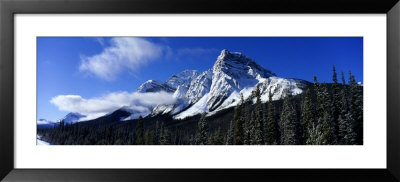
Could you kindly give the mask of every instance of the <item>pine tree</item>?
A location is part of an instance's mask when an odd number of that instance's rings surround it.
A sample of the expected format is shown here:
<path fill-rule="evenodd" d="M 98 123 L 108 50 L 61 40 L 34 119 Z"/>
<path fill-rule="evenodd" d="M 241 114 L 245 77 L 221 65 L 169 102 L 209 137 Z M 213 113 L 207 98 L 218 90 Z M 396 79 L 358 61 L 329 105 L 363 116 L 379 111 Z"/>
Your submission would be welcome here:
<path fill-rule="evenodd" d="M 303 130 L 303 141 L 306 142 L 310 136 L 310 135 L 309 131 L 313 131 L 313 127 L 315 123 L 315 119 L 314 108 L 313 103 L 311 99 L 311 93 L 310 89 L 307 89 L 303 102 L 302 107 L 301 118 L 302 116 L 302 123 L 301 123 Z"/>
<path fill-rule="evenodd" d="M 110 125 L 107 129 L 107 137 L 106 141 L 108 145 L 113 144 L 114 140 L 113 142 L 113 135 L 114 137 L 113 131 L 113 127 L 111 126 Z"/>
<path fill-rule="evenodd" d="M 315 123 L 312 123 L 311 127 L 309 128 L 308 129 L 307 133 L 309 133 L 309 137 L 307 137 L 306 142 L 307 145 L 322 145 L 323 143 L 323 135 L 321 130 L 319 126 L 315 127 Z"/>
<path fill-rule="evenodd" d="M 170 136 L 170 134 L 168 130 L 167 129 L 163 129 L 163 133 L 161 139 L 161 143 L 159 144 L 164 145 L 169 145 L 170 143 L 170 139 L 171 141 Z"/>
<path fill-rule="evenodd" d="M 207 145 L 214 145 L 214 139 L 212 135 L 209 135 L 207 142 Z"/>
<path fill-rule="evenodd" d="M 61 120 L 59 125 L 59 129 L 62 133 L 64 130 L 65 125 L 64 120 Z"/>
<path fill-rule="evenodd" d="M 343 110 L 343 106 L 347 113 L 348 108 L 348 96 L 347 87 L 345 79 L 344 72 L 341 72 L 342 87 L 341 94 L 341 98 L 340 102 L 341 106 L 341 111 Z"/>
<path fill-rule="evenodd" d="M 242 145 L 243 143 L 243 124 L 240 118 L 240 112 L 239 114 L 240 107 L 241 106 L 237 105 L 234 110 L 234 118 L 233 116 L 234 127 L 233 140 L 235 145 Z"/>
<path fill-rule="evenodd" d="M 159 122 L 157 119 L 154 131 L 154 142 L 152 142 L 156 145 L 158 145 L 160 140 Z"/>
<path fill-rule="evenodd" d="M 320 88 L 320 84 L 319 84 L 316 76 L 314 76 L 314 87 L 316 98 L 316 107 L 317 119 L 322 118 L 322 117 L 324 110 L 324 105 L 322 96 Z"/>
<path fill-rule="evenodd" d="M 286 145 L 293 145 L 298 144 L 298 138 L 296 130 L 296 122 L 297 118 L 296 116 L 296 112 L 293 106 L 290 102 L 289 97 L 291 96 L 286 96 L 284 100 L 283 106 L 280 123 L 281 123 L 281 144 Z"/>
<path fill-rule="evenodd" d="M 333 76 L 332 93 L 332 110 L 333 120 L 335 128 L 335 135 L 339 134 L 338 133 L 338 120 L 340 113 L 341 115 L 340 102 L 340 96 L 337 77 L 335 66 L 333 65 Z"/>
<path fill-rule="evenodd" d="M 243 93 L 240 93 L 240 105 L 243 105 L 245 103 Z"/>
<path fill-rule="evenodd" d="M 341 108 L 340 106 L 341 113 L 338 119 L 338 140 L 339 144 L 345 144 L 349 142 L 347 140 L 346 142 L 348 128 L 349 126 L 346 115 L 348 112 L 348 103 L 347 98 L 346 83 L 344 78 L 344 74 L 342 71 L 341 75 L 342 79 L 342 83 L 341 98 L 340 102 Z"/>
<path fill-rule="evenodd" d="M 221 130 L 220 126 L 215 133 L 214 136 L 214 140 L 213 138 L 214 143 L 212 144 L 218 145 L 222 145 L 224 144 L 224 140 L 222 136 Z"/>
<path fill-rule="evenodd" d="M 261 100 L 261 95 L 259 85 L 257 84 L 255 89 L 256 100 L 254 124 L 254 131 L 253 144 L 258 145 L 264 144 L 264 130 L 263 126 L 265 125 L 264 116 L 263 118 L 264 113 Z"/>
<path fill-rule="evenodd" d="M 356 143 L 356 134 L 354 131 L 352 124 L 354 121 L 354 120 L 350 112 L 347 112 L 344 116 L 344 118 L 343 119 L 341 114 L 339 117 L 339 134 L 341 141 L 340 139 L 340 144 L 351 145 L 357 144 Z"/>
<path fill-rule="evenodd" d="M 323 87 L 322 96 L 324 110 L 323 108 L 323 114 L 322 118 L 319 118 L 319 123 L 317 123 L 321 125 L 321 127 L 324 138 L 324 144 L 329 145 L 333 145 L 337 144 L 337 138 L 335 130 L 335 126 L 332 115 L 331 106 L 331 100 L 330 100 L 326 85 Z"/>
<path fill-rule="evenodd" d="M 255 114 L 254 110 L 252 113 L 251 111 L 251 118 L 249 124 L 248 128 L 249 127 L 250 134 L 249 143 L 253 145 L 256 144 L 255 137 L 256 139 L 256 120 L 254 112 Z"/>
<path fill-rule="evenodd" d="M 253 121 L 253 116 L 254 118 L 253 112 L 252 112 L 249 119 L 246 119 L 243 124 L 243 132 L 244 136 L 243 138 L 243 142 L 245 145 L 249 145 L 251 144 L 252 136 L 252 126 L 251 128 Z"/>
<path fill-rule="evenodd" d="M 163 136 L 164 138 L 164 124 L 162 121 L 161 126 L 159 132 L 158 136 L 159 134 L 159 139 L 158 143 L 161 145 L 163 143 L 164 139 Z"/>
<path fill-rule="evenodd" d="M 331 108 L 332 108 L 329 94 L 327 90 L 326 84 L 322 87 L 318 82 L 316 76 L 314 76 L 314 80 L 315 84 L 314 83 L 317 100 L 317 127 L 319 130 L 320 128 L 323 135 L 323 141 L 322 143 L 326 145 L 333 145 L 337 143 L 337 138 L 335 129 L 335 125 L 333 120 Z"/>
<path fill-rule="evenodd" d="M 353 116 L 352 116 L 350 112 L 346 114 L 347 128 L 347 134 L 344 139 L 345 140 L 345 144 L 353 145 L 356 144 L 357 140 L 357 135 L 353 128 L 355 127 L 352 125 L 354 122 Z"/>
<path fill-rule="evenodd" d="M 347 143 L 346 139 L 347 137 L 347 133 L 348 129 L 347 131 L 348 126 L 347 122 L 346 117 L 342 117 L 346 115 L 345 114 L 341 114 L 338 119 L 338 140 L 339 144 L 345 144 Z"/>
<path fill-rule="evenodd" d="M 358 85 L 355 80 L 354 75 L 353 76 L 349 70 L 350 80 L 349 78 L 350 96 L 350 111 L 353 117 L 354 121 L 353 125 L 356 135 L 356 143 L 358 144 L 362 144 L 363 142 L 363 108 L 362 95 Z"/>
<path fill-rule="evenodd" d="M 345 81 L 343 71 L 342 74 L 342 79 L 343 87 L 341 93 L 341 114 L 339 117 L 339 131 L 338 133 L 340 145 L 341 144 L 351 145 L 356 144 L 357 140 L 357 135 L 354 129 L 354 117 L 351 111 L 354 106 L 352 106 L 353 101 L 352 103 L 351 101 L 353 97 L 352 98 L 352 93 L 350 90 L 350 95 L 348 98 L 347 93 L 347 86 Z M 351 79 L 351 72 L 350 74 L 350 85 L 354 84 L 354 80 Z"/>
<path fill-rule="evenodd" d="M 227 132 L 226 140 L 225 144 L 228 145 L 232 145 L 234 144 L 233 135 L 234 132 L 233 121 L 231 120 L 228 131 Z"/>
<path fill-rule="evenodd" d="M 204 115 L 203 113 L 198 123 L 198 130 L 196 139 L 196 143 L 199 145 L 203 145 L 207 144 L 207 138 L 208 128 L 205 117 L 205 113 Z"/>
<path fill-rule="evenodd" d="M 267 136 L 268 120 L 267 122 L 268 118 L 267 119 L 268 115 L 268 111 L 266 107 L 266 106 L 268 103 L 262 105 L 262 130 L 263 134 L 262 136 L 263 140 L 263 144 L 267 144 Z"/>
<path fill-rule="evenodd" d="M 251 142 L 252 140 L 251 144 L 254 145 L 259 145 L 263 144 L 263 134 L 261 125 L 261 121 L 257 119 L 257 117 L 256 116 L 253 120 L 252 127 L 252 137 Z"/>
<path fill-rule="evenodd" d="M 142 116 L 139 116 L 135 131 L 135 139 L 136 139 L 135 141 L 136 145 L 144 145 L 144 129 L 143 125 Z"/>
<path fill-rule="evenodd" d="M 196 141 L 195 142 L 195 138 L 192 134 L 189 139 L 189 144 L 191 145 L 195 145 Z"/>
<path fill-rule="evenodd" d="M 268 110 L 267 125 L 265 128 L 265 143 L 270 145 L 279 143 L 278 142 L 278 135 L 277 130 L 278 132 L 277 124 L 275 118 L 275 111 L 274 106 L 272 100 L 272 94 L 270 89 L 269 91 Z"/>
<path fill-rule="evenodd" d="M 346 84 L 344 77 L 344 73 L 342 71 L 341 77 L 342 75 L 342 81 L 341 100 L 340 99 L 341 108 L 340 106 L 341 113 L 338 119 L 338 140 L 339 144 L 350 144 L 349 138 L 353 136 L 354 136 L 354 134 L 351 128 L 353 127 L 352 121 L 353 121 L 351 113 L 349 113 Z M 353 133 L 348 133 L 350 131 Z"/>
<path fill-rule="evenodd" d="M 156 145 L 155 141 L 156 143 L 157 140 L 156 139 L 155 130 L 151 130 L 149 134 L 150 135 L 149 139 L 149 143 L 147 144 L 152 145 Z"/>
<path fill-rule="evenodd" d="M 148 145 L 152 142 L 150 141 L 151 139 L 150 133 L 149 129 L 146 129 L 144 133 L 144 144 L 146 145 Z"/>

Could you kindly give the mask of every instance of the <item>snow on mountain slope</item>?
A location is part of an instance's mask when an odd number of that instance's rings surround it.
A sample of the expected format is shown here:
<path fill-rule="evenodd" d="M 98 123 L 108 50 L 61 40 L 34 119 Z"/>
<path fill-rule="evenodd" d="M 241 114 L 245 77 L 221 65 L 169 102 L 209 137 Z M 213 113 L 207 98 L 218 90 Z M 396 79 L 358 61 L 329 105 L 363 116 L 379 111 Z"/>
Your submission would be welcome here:
<path fill-rule="evenodd" d="M 186 82 L 183 82 L 183 84 L 178 86 L 173 95 L 177 100 L 176 104 L 164 105 L 159 105 L 153 109 L 152 115 L 163 114 L 175 114 L 180 112 L 186 108 L 190 105 L 195 103 L 201 99 L 205 94 L 209 92 L 211 86 L 212 72 L 210 69 L 200 74 L 196 71 L 190 71 L 193 73 L 187 74 L 188 72 L 187 70 L 183 72 L 186 75 L 190 75 L 190 77 L 186 76 Z"/>
<path fill-rule="evenodd" d="M 209 111 L 208 110 L 207 100 L 209 99 L 209 93 L 207 93 L 197 102 L 189 108 L 183 112 L 174 117 L 176 119 L 181 119 L 198 114 L 205 112 Z"/>
<path fill-rule="evenodd" d="M 172 76 L 165 82 L 164 82 L 157 80 L 149 80 L 142 84 L 137 90 L 137 92 L 141 93 L 150 92 L 157 92 L 161 91 L 170 92 L 174 92 L 179 86 L 182 87 L 188 87 L 193 79 L 197 77 L 200 73 L 196 70 L 186 70 L 182 72 Z"/>
<path fill-rule="evenodd" d="M 180 111 L 189 105 L 188 101 L 185 97 L 191 83 L 193 79 L 197 78 L 201 74 L 196 70 L 185 70 L 175 75 L 172 75 L 167 81 L 163 82 L 154 80 L 150 80 L 142 84 L 136 91 L 141 93 L 148 92 L 158 92 L 160 91 L 173 92 L 173 97 L 177 99 L 177 102 L 174 104 L 163 105 L 159 105 L 153 108 L 151 107 L 147 108 L 153 112 L 143 113 L 132 113 L 132 116 L 125 119 L 125 120 L 130 119 L 136 119 L 139 115 L 146 116 L 151 113 L 154 115 L 158 114 L 175 113 Z"/>
<path fill-rule="evenodd" d="M 59 120 L 59 122 L 63 121 L 65 125 L 66 124 L 72 124 L 77 122 L 81 120 L 81 119 L 86 117 L 86 116 L 79 113 L 74 112 L 70 112 L 72 113 L 69 113 L 63 118 Z"/>
<path fill-rule="evenodd" d="M 52 128 L 58 124 L 57 122 L 51 121 L 44 119 L 38 119 L 36 125 L 37 123 L 37 129 L 41 129 Z"/>
<path fill-rule="evenodd" d="M 240 53 L 231 53 L 226 50 L 222 50 L 221 54 L 218 57 L 213 67 L 213 72 L 212 83 L 210 93 L 210 97 L 207 103 L 210 111 L 214 110 L 228 97 L 235 91 L 239 92 L 242 88 L 251 87 L 258 83 L 261 78 L 267 78 L 271 76 L 275 76 L 275 74 L 268 70 L 263 68 L 254 61 Z"/>
<path fill-rule="evenodd" d="M 211 69 L 206 71 L 201 74 L 191 82 L 188 90 L 185 97 L 188 99 L 189 103 L 195 103 L 202 98 L 205 94 L 209 92 L 211 87 L 212 81 L 212 75 L 213 73 Z"/>
<path fill-rule="evenodd" d="M 302 93 L 302 89 L 306 86 L 307 82 L 302 80 L 294 79 L 288 79 L 276 77 L 271 77 L 266 80 L 268 82 L 264 82 L 261 87 L 260 85 L 261 91 L 261 100 L 264 102 L 268 101 L 268 94 L 271 89 L 272 96 L 272 100 L 278 100 L 283 98 L 287 95 L 285 94 L 295 95 L 300 94 Z"/>
<path fill-rule="evenodd" d="M 178 86 L 183 87 L 189 87 L 190 84 L 193 79 L 198 77 L 200 73 L 196 70 L 186 70 L 176 75 L 171 76 L 165 83 L 167 85 L 171 87 L 172 88 L 178 88 Z"/>
<path fill-rule="evenodd" d="M 44 119 L 41 119 L 37 120 L 37 125 L 43 125 L 50 124 L 54 124 L 55 122 Z"/>
<path fill-rule="evenodd" d="M 70 112 L 72 113 L 68 113 L 67 115 L 60 119 L 56 121 L 51 121 L 44 119 L 39 119 L 37 122 L 37 127 L 40 128 L 47 128 L 51 127 L 51 128 L 59 124 L 62 120 L 64 123 L 65 124 L 72 124 L 80 121 L 86 117 L 87 116 L 74 112 Z"/>
<path fill-rule="evenodd" d="M 137 90 L 137 92 L 141 93 L 152 92 L 160 92 L 158 91 L 173 92 L 174 90 L 174 88 L 172 88 L 168 85 L 160 81 L 156 80 L 148 80 L 140 86 Z"/>

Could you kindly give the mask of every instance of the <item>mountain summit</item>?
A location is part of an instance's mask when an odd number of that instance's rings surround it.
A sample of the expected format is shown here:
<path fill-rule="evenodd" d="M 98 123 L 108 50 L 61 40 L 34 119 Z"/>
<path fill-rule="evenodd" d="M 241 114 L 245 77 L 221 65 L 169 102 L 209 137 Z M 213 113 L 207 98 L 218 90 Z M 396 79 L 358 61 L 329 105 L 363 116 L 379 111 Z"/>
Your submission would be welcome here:
<path fill-rule="evenodd" d="M 207 102 L 208 110 L 212 111 L 216 109 L 234 92 L 240 92 L 243 88 L 253 87 L 264 78 L 268 78 L 272 76 L 276 76 L 275 74 L 259 65 L 255 61 L 248 57 L 240 53 L 232 53 L 224 49 L 218 57 L 212 69 L 213 72 L 211 88 L 209 94 L 209 98 Z"/>
<path fill-rule="evenodd" d="M 271 72 L 272 71 L 266 69 L 259 65 L 253 60 L 251 58 L 247 57 L 241 53 L 237 52 L 232 53 L 225 49 L 223 49 L 214 64 L 213 69 L 212 67 L 213 72 L 222 72 L 233 77 L 234 78 L 238 79 L 253 78 L 258 76 L 266 78 L 272 76 L 276 76 L 275 73 Z"/>
<path fill-rule="evenodd" d="M 59 120 L 59 122 L 63 121 L 65 125 L 66 124 L 72 124 L 80 121 L 81 119 L 86 117 L 86 116 L 79 113 L 74 112 L 70 112 L 72 113 L 69 113 L 63 118 Z"/>

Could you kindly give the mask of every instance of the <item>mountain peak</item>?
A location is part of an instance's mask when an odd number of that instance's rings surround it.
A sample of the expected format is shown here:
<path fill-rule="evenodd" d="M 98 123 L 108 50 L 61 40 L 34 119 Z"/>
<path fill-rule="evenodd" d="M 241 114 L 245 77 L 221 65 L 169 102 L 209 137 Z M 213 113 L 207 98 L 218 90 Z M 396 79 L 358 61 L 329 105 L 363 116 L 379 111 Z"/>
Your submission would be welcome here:
<path fill-rule="evenodd" d="M 200 74 L 199 71 L 195 70 L 191 70 L 187 69 L 177 74 L 172 76 L 170 79 L 173 77 L 186 78 L 191 77 L 195 77 L 199 75 Z"/>
<path fill-rule="evenodd" d="M 239 52 L 231 52 L 226 49 L 223 49 L 214 64 L 213 69 L 214 73 L 217 72 L 223 72 L 228 74 L 229 75 L 245 76 L 246 77 L 248 76 L 255 77 L 258 75 L 262 77 L 267 78 L 271 76 L 276 76 L 276 74 L 264 68 L 258 64 L 252 59 L 246 56 Z M 243 72 L 244 74 L 239 73 L 239 72 Z"/>
<path fill-rule="evenodd" d="M 139 88 L 135 91 L 140 93 L 153 92 L 163 91 L 168 92 L 172 92 L 174 91 L 172 87 L 171 89 L 169 86 L 158 80 L 148 80 L 139 87 Z"/>
<path fill-rule="evenodd" d="M 191 81 L 195 78 L 201 74 L 196 70 L 189 70 L 187 69 L 175 75 L 173 75 L 164 83 L 170 87 L 175 89 L 180 85 L 187 87 L 189 86 Z"/>
<path fill-rule="evenodd" d="M 55 122 L 44 119 L 41 119 L 37 120 L 37 122 L 38 125 L 50 124 L 54 124 Z"/>
<path fill-rule="evenodd" d="M 132 109 L 128 106 L 124 106 L 120 108 L 120 110 L 130 113 L 134 113 L 134 110 Z"/>
<path fill-rule="evenodd" d="M 229 50 L 225 49 L 223 49 L 218 57 L 218 59 L 231 60 L 228 58 L 231 58 L 235 56 L 243 56 L 242 53 L 238 52 L 230 52 Z"/>
<path fill-rule="evenodd" d="M 223 49 L 220 54 L 219 57 L 224 57 L 229 54 L 231 53 L 226 49 Z"/>
<path fill-rule="evenodd" d="M 81 114 L 76 112 L 72 112 L 68 113 L 65 117 L 72 116 L 80 117 L 84 117 L 85 116 Z"/>
<path fill-rule="evenodd" d="M 80 121 L 80 119 L 86 117 L 86 116 L 76 112 L 71 112 L 69 113 L 65 116 L 65 117 L 60 120 L 61 121 L 59 122 L 64 121 L 65 124 L 69 123 L 70 124 Z"/>

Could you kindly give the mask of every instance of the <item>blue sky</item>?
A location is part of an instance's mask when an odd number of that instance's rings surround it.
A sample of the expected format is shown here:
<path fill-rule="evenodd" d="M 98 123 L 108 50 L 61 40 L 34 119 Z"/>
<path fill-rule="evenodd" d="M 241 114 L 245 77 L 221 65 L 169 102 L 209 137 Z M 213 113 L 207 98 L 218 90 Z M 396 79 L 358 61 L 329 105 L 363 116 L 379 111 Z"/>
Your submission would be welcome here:
<path fill-rule="evenodd" d="M 160 37 L 134 38 L 120 37 L 116 38 L 86 37 L 37 37 L 37 69 L 38 117 L 53 121 L 61 118 L 71 111 L 76 111 L 85 106 L 76 107 L 85 103 L 92 104 L 89 108 L 98 109 L 105 113 L 108 107 L 100 108 L 96 106 L 111 104 L 101 102 L 105 97 L 109 98 L 131 93 L 137 89 L 142 83 L 150 79 L 166 81 L 171 75 L 187 69 L 192 69 L 204 71 L 212 67 L 222 48 L 234 52 L 241 52 L 247 56 L 252 58 L 262 66 L 276 73 L 279 77 L 290 78 L 297 78 L 312 81 L 313 75 L 317 75 L 319 82 L 332 82 L 332 65 L 334 64 L 339 75 L 341 71 L 345 71 L 346 81 L 350 69 L 358 82 L 363 82 L 363 41 L 362 37 L 230 37 L 170 37 L 164 38 Z"/>

